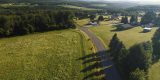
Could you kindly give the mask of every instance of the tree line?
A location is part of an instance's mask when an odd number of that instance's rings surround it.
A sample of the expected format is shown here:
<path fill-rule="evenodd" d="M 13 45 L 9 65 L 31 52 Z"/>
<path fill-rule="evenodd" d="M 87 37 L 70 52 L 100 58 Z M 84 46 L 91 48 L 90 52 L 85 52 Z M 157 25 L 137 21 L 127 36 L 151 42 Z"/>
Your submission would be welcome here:
<path fill-rule="evenodd" d="M 125 46 L 122 41 L 121 42 L 117 36 L 117 34 L 115 34 L 112 38 L 112 39 L 109 45 L 110 50 L 109 51 L 112 58 L 113 56 L 113 61 L 115 62 L 118 69 L 123 79 L 124 80 L 146 80 L 147 78 L 147 76 L 146 76 L 148 72 L 148 70 L 153 61 L 153 48 L 155 47 L 152 47 L 152 43 L 150 42 L 145 42 L 133 45 L 133 46 L 128 49 Z"/>
<path fill-rule="evenodd" d="M 130 19 L 129 20 L 128 16 L 126 16 L 122 17 L 121 22 L 122 23 L 127 24 L 131 23 L 129 24 L 136 25 L 138 24 L 143 25 L 150 24 L 150 23 L 154 24 L 154 25 L 159 27 L 160 25 L 159 21 L 160 23 L 160 15 L 159 15 L 152 11 L 149 11 L 144 14 L 146 15 L 143 15 L 140 22 L 138 22 L 138 15 L 132 15 Z"/>
<path fill-rule="evenodd" d="M 26 14 L 14 15 L 0 15 L 0 37 L 5 37 L 9 36 L 22 35 L 31 33 L 36 32 L 42 32 L 52 30 L 57 30 L 61 29 L 74 28 L 76 27 L 73 20 L 74 16 L 71 12 L 67 11 L 61 12 L 63 11 L 59 11 L 57 12 L 42 12 Z"/>

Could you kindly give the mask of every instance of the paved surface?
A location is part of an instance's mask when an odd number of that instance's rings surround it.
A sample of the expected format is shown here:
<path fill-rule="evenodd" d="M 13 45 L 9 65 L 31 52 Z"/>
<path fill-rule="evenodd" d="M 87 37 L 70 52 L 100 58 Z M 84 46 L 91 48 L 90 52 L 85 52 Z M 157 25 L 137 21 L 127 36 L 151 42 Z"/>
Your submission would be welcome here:
<path fill-rule="evenodd" d="M 87 27 L 82 27 L 81 30 L 87 34 L 90 38 L 94 44 L 96 46 L 98 55 L 102 57 L 100 57 L 102 61 L 102 66 L 105 68 L 103 72 L 104 72 L 105 76 L 105 80 L 121 80 L 121 79 L 113 63 L 109 58 L 110 57 L 107 57 L 106 51 L 105 47 L 102 43 L 93 33 L 89 31 Z"/>

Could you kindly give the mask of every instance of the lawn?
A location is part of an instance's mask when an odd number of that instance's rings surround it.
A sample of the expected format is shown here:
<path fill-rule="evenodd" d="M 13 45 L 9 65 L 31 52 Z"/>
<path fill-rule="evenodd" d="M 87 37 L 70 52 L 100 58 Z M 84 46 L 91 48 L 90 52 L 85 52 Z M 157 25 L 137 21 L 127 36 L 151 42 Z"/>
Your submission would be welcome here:
<path fill-rule="evenodd" d="M 91 49 L 93 46 L 89 40 L 83 36 L 79 30 L 70 30 L 52 31 L 50 32 L 33 34 L 31 35 L 14 37 L 10 38 L 6 38 L 0 39 L 0 64 L 1 62 L 0 69 L 0 79 L 5 80 L 81 80 L 86 76 L 96 70 L 91 70 L 86 72 L 82 72 L 82 70 L 86 68 L 87 66 L 92 64 L 96 62 L 94 62 L 85 64 L 81 64 L 85 61 L 80 58 L 85 57 L 87 55 L 93 54 L 93 49 Z"/>
<path fill-rule="evenodd" d="M 153 36 L 155 31 L 156 31 L 157 28 L 152 28 L 154 29 L 150 32 L 146 33 L 141 32 L 143 31 L 143 28 L 139 27 L 137 27 L 130 29 L 122 31 L 116 31 L 116 28 L 113 24 L 117 22 L 107 21 L 109 22 L 105 21 L 107 22 L 101 22 L 101 25 L 97 27 L 90 27 L 90 30 L 94 33 L 100 38 L 101 38 L 106 45 L 107 46 L 108 46 L 112 37 L 116 32 L 118 36 L 121 41 L 123 41 L 123 42 L 127 48 L 128 48 L 133 45 L 137 43 L 143 42 L 146 41 L 150 41 Z"/>
<path fill-rule="evenodd" d="M 149 71 L 149 80 L 160 80 L 160 74 L 159 76 L 160 72 L 160 62 L 157 63 L 153 65 L 152 66 Z"/>

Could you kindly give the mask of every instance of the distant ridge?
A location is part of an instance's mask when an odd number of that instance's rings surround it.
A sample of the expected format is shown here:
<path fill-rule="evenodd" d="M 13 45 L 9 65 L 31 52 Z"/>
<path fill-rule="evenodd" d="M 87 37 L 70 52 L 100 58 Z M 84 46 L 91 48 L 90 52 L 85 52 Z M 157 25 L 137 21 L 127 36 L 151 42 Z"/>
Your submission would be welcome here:
<path fill-rule="evenodd" d="M 55 2 L 61 2 L 61 1 L 73 1 L 73 0 L 0 0 L 1 4 L 2 2 L 8 2 L 8 3 L 12 3 L 12 2 L 54 2 L 55 1 Z M 74 1 L 75 1 L 75 0 Z"/>

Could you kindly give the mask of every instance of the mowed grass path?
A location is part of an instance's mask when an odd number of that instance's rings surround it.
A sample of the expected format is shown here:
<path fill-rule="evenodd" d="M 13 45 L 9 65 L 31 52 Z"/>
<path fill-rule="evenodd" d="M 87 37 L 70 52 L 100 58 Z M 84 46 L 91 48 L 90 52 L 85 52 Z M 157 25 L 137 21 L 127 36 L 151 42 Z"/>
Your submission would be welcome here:
<path fill-rule="evenodd" d="M 121 41 L 123 41 L 123 42 L 126 46 L 128 48 L 133 45 L 137 43 L 143 42 L 146 41 L 150 41 L 154 34 L 157 28 L 152 28 L 154 29 L 150 32 L 146 33 L 141 32 L 143 31 L 143 28 L 139 27 L 137 27 L 130 29 L 122 31 L 116 31 L 116 27 L 111 24 L 111 22 L 102 22 L 102 24 L 98 27 L 90 27 L 90 30 L 103 40 L 106 45 L 107 46 L 108 46 L 112 37 L 116 32 L 118 36 Z"/>
<path fill-rule="evenodd" d="M 78 59 L 80 58 L 91 53 L 93 51 L 86 50 L 89 49 L 91 45 L 87 42 L 85 40 L 79 32 L 80 31 L 72 30 L 63 30 L 61 31 L 55 31 L 43 33 L 33 34 L 34 35 L 21 36 L 17 37 L 0 39 L 0 79 L 7 80 L 82 80 L 86 74 L 79 72 L 86 66 L 82 65 L 82 61 Z M 82 46 L 87 46 L 83 50 L 84 47 Z M 83 45 L 83 42 L 85 42 L 85 45 Z"/>

